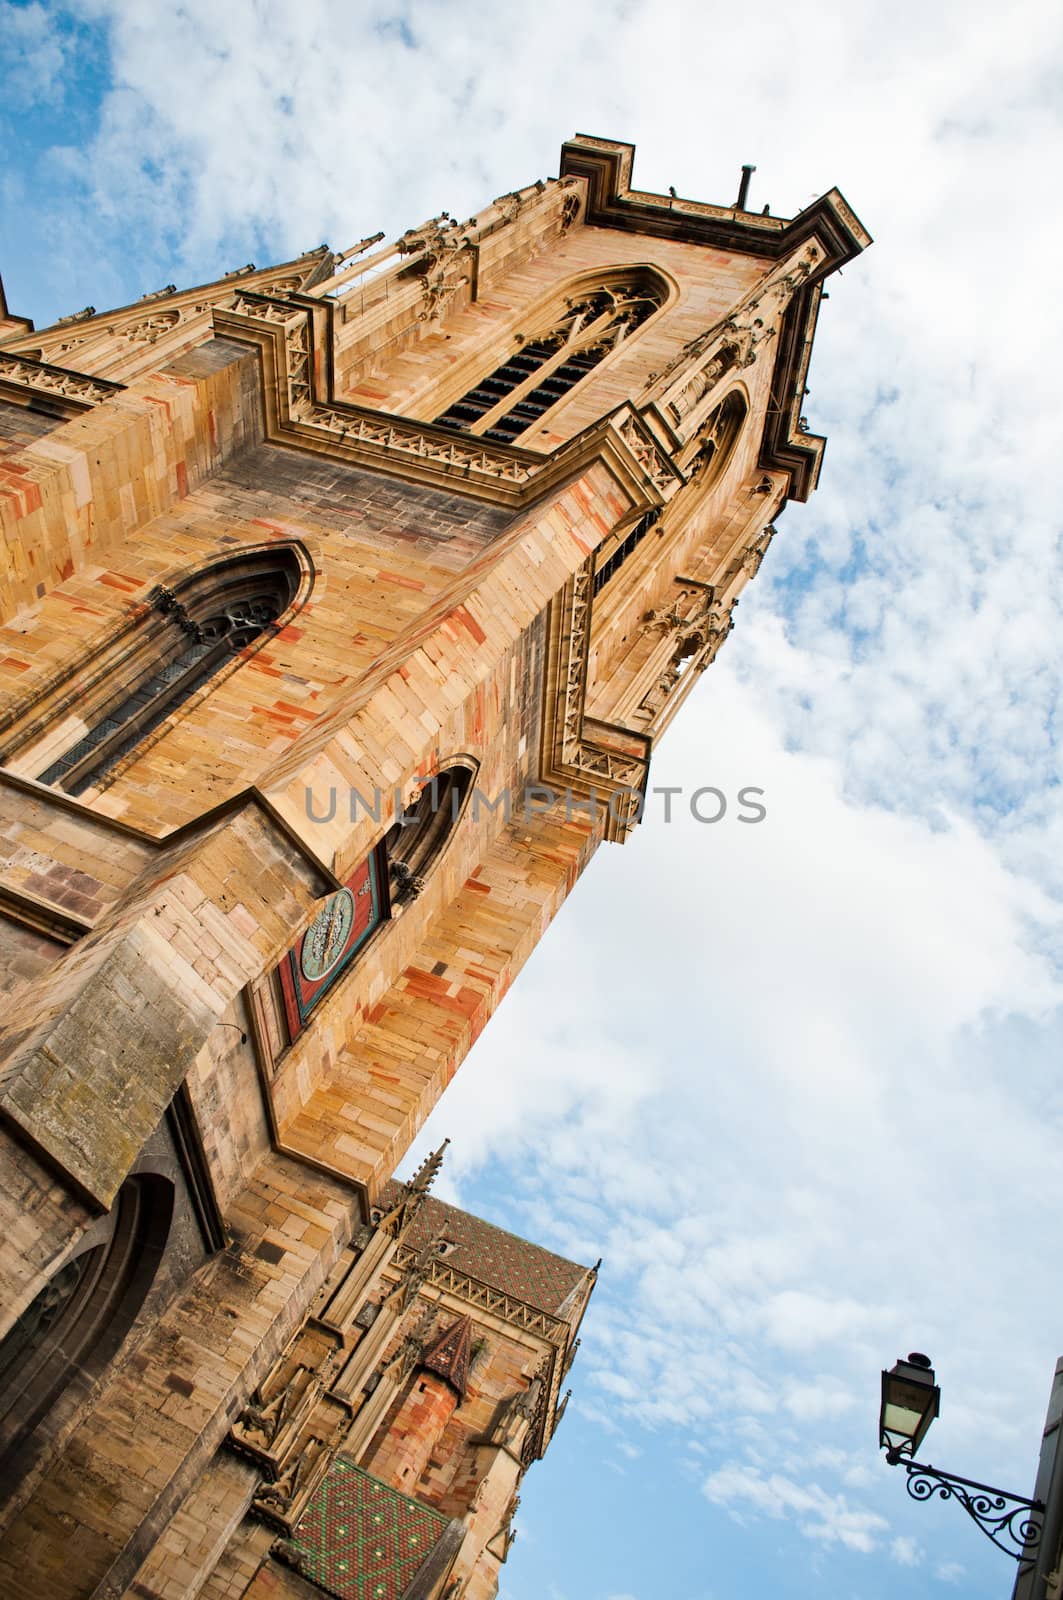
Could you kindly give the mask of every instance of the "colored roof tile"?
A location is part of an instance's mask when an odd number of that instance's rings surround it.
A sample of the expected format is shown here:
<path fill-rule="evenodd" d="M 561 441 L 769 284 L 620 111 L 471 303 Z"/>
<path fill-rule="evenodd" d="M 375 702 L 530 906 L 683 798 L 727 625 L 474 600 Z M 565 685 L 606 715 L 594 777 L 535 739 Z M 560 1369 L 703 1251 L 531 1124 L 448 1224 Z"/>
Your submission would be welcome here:
<path fill-rule="evenodd" d="M 455 1389 L 461 1399 L 466 1396 L 472 1336 L 472 1321 L 467 1314 L 443 1329 L 425 1348 L 420 1363 L 421 1367 L 442 1377 Z"/>
<path fill-rule="evenodd" d="M 313 1496 L 288 1545 L 286 1556 L 306 1578 L 340 1600 L 400 1600 L 449 1525 L 447 1518 L 376 1479 L 339 1455 Z"/>
<path fill-rule="evenodd" d="M 411 1228 L 406 1242 L 420 1250 L 434 1238 L 442 1238 L 455 1247 L 445 1253 L 448 1264 L 540 1310 L 557 1315 L 567 1298 L 585 1277 L 585 1268 L 429 1195 Z M 380 1196 L 380 1204 L 386 1208 L 397 1196 L 397 1186 L 388 1185 Z"/>

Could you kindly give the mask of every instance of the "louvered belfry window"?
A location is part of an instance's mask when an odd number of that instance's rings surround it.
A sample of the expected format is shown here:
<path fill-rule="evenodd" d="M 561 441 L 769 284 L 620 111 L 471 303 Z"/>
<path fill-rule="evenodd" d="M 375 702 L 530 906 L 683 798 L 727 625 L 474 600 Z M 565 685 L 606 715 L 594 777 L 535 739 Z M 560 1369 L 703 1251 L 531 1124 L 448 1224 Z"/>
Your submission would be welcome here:
<path fill-rule="evenodd" d="M 663 287 L 654 282 L 631 280 L 589 290 L 569 299 L 563 314 L 545 332 L 519 342 L 510 357 L 435 420 L 440 425 L 505 443 L 512 442 L 559 401 L 660 306 L 664 297 Z"/>
<path fill-rule="evenodd" d="M 143 676 L 119 695 L 94 707 L 95 719 L 89 730 L 39 775 L 39 780 L 77 796 L 95 785 L 238 654 L 262 635 L 290 605 L 298 586 L 299 566 L 291 552 L 281 551 L 268 561 L 239 559 L 173 589 L 161 585 L 150 599 L 152 617 L 143 625 L 148 639 L 147 650 L 140 652 Z"/>

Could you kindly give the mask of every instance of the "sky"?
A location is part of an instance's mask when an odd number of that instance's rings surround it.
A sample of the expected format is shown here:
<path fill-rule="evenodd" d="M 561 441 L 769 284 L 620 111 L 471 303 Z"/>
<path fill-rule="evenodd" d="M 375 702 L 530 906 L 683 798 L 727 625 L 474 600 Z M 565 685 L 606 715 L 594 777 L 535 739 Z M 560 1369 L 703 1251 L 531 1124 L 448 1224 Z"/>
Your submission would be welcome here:
<path fill-rule="evenodd" d="M 12 308 L 42 323 L 91 303 L 101 310 L 153 289 L 413 225 L 445 208 L 457 216 L 556 169 L 561 141 L 577 130 L 636 142 L 636 185 L 729 205 L 744 161 L 756 164 L 749 204 L 786 216 L 837 184 L 877 241 L 830 283 L 812 363 L 807 417 L 829 439 L 820 489 L 806 507 L 790 506 L 731 637 L 654 757 L 653 786 L 717 786 L 732 802 L 714 825 L 657 796 L 630 844 L 604 847 L 452 1085 L 415 1152 L 452 1137 L 439 1194 L 603 1270 L 572 1377 L 575 1396 L 546 1462 L 528 1474 L 502 1600 L 1004 1599 L 1015 1570 L 952 1505 L 916 1506 L 876 1451 L 879 1371 L 912 1348 L 932 1354 L 944 1398 L 924 1454 L 947 1470 L 1029 1493 L 1054 1361 L 1063 1350 L 1061 1013 L 1063 970 L 1059 709 L 1061 617 L 1055 380 L 1063 357 L 1058 287 L 1063 12 L 1045 0 L 727 5 L 711 0 L 376 3 L 100 0 L 51 7 L 0 2 L 0 267 Z M 734 800 L 743 785 L 764 789 L 765 821 L 741 825 Z"/>

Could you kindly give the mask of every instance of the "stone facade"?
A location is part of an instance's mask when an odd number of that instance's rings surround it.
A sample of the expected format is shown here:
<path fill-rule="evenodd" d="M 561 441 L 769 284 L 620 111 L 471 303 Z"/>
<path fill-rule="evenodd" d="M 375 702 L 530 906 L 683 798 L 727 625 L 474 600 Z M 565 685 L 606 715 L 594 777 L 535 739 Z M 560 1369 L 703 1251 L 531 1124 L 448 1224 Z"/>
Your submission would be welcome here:
<path fill-rule="evenodd" d="M 737 598 L 764 558 L 780 510 L 815 487 L 823 446 L 800 414 L 822 282 L 869 240 L 836 190 L 790 221 L 632 190 L 630 146 L 580 137 L 563 147 L 561 177 L 505 195 L 463 224 L 442 216 L 389 245 L 305 257 L 36 331 L 0 306 L 0 979 L 5 997 L 0 1060 L 0 1592 L 42 1600 L 232 1600 L 245 1595 L 491 1600 L 508 1550 L 521 1475 L 548 1446 L 594 1275 L 427 1197 L 436 1163 L 399 1187 L 393 1170 L 600 843 L 625 841 L 637 823 L 654 744 L 726 637 Z"/>

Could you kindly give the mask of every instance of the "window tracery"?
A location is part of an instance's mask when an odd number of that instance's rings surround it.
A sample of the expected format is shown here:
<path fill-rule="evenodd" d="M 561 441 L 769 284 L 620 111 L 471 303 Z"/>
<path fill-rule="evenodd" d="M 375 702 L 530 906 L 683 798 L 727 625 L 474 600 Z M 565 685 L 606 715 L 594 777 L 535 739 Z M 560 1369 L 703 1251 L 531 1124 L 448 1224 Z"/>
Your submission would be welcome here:
<path fill-rule="evenodd" d="M 567 299 L 565 312 L 541 333 L 520 342 L 508 358 L 436 419 L 439 425 L 509 444 L 558 402 L 660 307 L 665 297 L 664 287 L 647 276 L 598 286 Z"/>
<path fill-rule="evenodd" d="M 139 677 L 87 714 L 91 727 L 38 775 L 38 782 L 59 786 L 77 796 L 96 784 L 241 652 L 260 638 L 292 604 L 302 573 L 294 551 L 286 548 L 238 557 L 211 567 L 173 588 L 160 584 L 151 598 L 151 617 L 137 626 L 150 638 Z"/>
<path fill-rule="evenodd" d="M 594 597 L 598 595 L 606 584 L 635 551 L 652 528 L 658 523 L 661 513 L 660 508 L 655 507 L 643 515 L 634 526 L 615 547 L 604 561 L 595 569 L 592 590 Z"/>
<path fill-rule="evenodd" d="M 721 475 L 732 455 L 748 411 L 748 404 L 741 388 L 734 388 L 713 408 L 698 432 L 698 447 L 690 466 L 690 475 L 695 477 L 707 473 L 714 481 Z"/>

